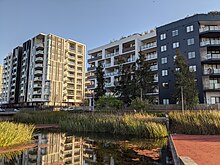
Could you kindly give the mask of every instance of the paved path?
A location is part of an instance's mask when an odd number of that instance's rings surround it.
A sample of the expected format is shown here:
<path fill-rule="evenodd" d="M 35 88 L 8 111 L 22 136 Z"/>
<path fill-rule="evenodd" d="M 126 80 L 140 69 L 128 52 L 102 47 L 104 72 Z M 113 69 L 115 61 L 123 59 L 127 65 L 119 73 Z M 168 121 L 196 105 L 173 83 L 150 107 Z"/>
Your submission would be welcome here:
<path fill-rule="evenodd" d="M 172 135 L 173 139 L 177 152 L 178 155 L 181 156 L 187 156 L 194 160 L 198 165 L 220 165 L 220 135 L 194 135 L 182 135 L 178 134 L 176 135 Z"/>

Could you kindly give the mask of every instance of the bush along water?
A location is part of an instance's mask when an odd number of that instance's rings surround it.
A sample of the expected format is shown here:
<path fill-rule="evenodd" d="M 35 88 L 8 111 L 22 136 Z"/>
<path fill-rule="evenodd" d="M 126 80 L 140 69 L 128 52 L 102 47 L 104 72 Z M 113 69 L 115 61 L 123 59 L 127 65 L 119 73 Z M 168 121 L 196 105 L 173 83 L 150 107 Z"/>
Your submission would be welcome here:
<path fill-rule="evenodd" d="M 153 121 L 152 120 L 156 116 L 145 113 L 127 114 L 117 114 L 95 113 L 82 113 L 60 112 L 22 112 L 16 114 L 14 118 L 16 121 L 21 122 L 37 124 L 58 124 L 62 130 L 70 132 L 84 132 L 105 133 L 109 133 L 121 135 L 127 135 L 143 137 L 150 138 L 159 138 L 167 136 L 167 130 L 165 124 Z"/>
<path fill-rule="evenodd" d="M 170 112 L 169 115 L 171 125 L 170 128 L 172 133 L 190 134 L 201 135 L 220 135 L 220 111 L 187 111 L 183 112 Z"/>
<path fill-rule="evenodd" d="M 34 126 L 33 125 L 29 125 L 20 123 L 4 122 L 0 122 L 0 148 L 6 148 L 12 146 L 23 144 L 27 143 L 31 141 L 32 135 L 34 130 Z"/>

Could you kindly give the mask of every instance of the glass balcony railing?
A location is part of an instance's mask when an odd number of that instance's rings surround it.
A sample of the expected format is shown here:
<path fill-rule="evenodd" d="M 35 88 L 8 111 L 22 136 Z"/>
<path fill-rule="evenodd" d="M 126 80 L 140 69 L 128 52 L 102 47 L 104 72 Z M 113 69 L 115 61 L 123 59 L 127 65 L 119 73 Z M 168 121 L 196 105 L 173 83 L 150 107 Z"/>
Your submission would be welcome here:
<path fill-rule="evenodd" d="M 117 70 L 116 72 L 109 72 L 104 74 L 105 77 L 113 76 L 118 75 L 118 74 Z"/>
<path fill-rule="evenodd" d="M 220 26 L 204 26 L 206 27 L 201 27 L 199 30 L 200 33 L 210 31 L 220 31 Z"/>
<path fill-rule="evenodd" d="M 204 74 L 207 75 L 220 74 L 220 69 L 214 69 L 210 68 L 208 69 L 204 69 Z"/>
<path fill-rule="evenodd" d="M 220 83 L 208 83 L 210 84 L 205 84 L 204 87 L 204 89 L 215 89 L 220 90 Z"/>
<path fill-rule="evenodd" d="M 153 65 L 149 68 L 153 71 L 158 70 L 158 65 Z"/>
<path fill-rule="evenodd" d="M 105 58 L 109 58 L 113 56 L 115 56 L 119 54 L 119 52 L 113 52 L 115 53 L 110 53 L 105 55 Z"/>
<path fill-rule="evenodd" d="M 207 54 L 206 57 L 206 59 L 220 59 L 220 54 Z"/>
<path fill-rule="evenodd" d="M 145 44 L 142 46 L 141 45 L 141 50 L 149 49 L 154 48 L 157 46 L 157 43 L 155 42 L 151 43 Z"/>
<path fill-rule="evenodd" d="M 204 46 L 213 45 L 220 45 L 220 40 L 206 40 L 208 41 L 204 41 L 200 42 L 200 46 Z"/>

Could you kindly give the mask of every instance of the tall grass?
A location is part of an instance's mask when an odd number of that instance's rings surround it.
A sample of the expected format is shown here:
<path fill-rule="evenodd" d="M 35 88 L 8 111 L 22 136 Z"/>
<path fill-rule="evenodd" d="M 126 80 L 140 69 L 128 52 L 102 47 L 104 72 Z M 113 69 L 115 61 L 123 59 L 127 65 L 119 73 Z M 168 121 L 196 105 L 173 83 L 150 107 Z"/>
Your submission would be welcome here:
<path fill-rule="evenodd" d="M 23 144 L 29 142 L 30 142 L 34 130 L 34 126 L 32 125 L 21 124 L 9 122 L 0 122 L 0 148 L 6 148 L 11 146 Z"/>
<path fill-rule="evenodd" d="M 183 113 L 181 112 L 170 112 L 169 115 L 170 120 L 171 124 L 170 129 L 171 127 L 171 132 L 176 133 L 187 134 L 206 135 L 220 135 L 220 111 L 187 111 Z"/>
<path fill-rule="evenodd" d="M 121 135 L 130 135 L 142 137 L 153 138 L 167 137 L 167 130 L 165 124 L 153 122 L 150 120 L 156 116 L 145 113 L 129 114 L 117 114 L 95 113 L 81 113 L 59 112 L 34 112 L 29 113 L 22 112 L 24 113 L 17 113 L 14 118 L 16 121 L 21 122 L 37 124 L 59 124 L 62 130 L 70 132 L 80 132 L 109 133 Z"/>

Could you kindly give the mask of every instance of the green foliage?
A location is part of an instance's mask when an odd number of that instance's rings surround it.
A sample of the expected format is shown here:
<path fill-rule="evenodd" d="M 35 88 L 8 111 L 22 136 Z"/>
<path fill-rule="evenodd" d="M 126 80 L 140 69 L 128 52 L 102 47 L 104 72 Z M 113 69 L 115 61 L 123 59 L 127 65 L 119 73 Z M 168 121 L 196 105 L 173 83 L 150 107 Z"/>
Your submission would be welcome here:
<path fill-rule="evenodd" d="M 30 142 L 34 130 L 34 126 L 32 125 L 20 124 L 9 122 L 0 122 L 0 148 L 8 147 L 16 145 L 24 144 L 25 143 Z"/>
<path fill-rule="evenodd" d="M 150 64 L 147 60 L 146 62 L 144 55 L 140 51 L 138 60 L 134 63 L 130 65 L 124 65 L 125 60 L 123 59 L 118 60 L 121 61 L 118 63 L 122 63 L 119 69 L 120 74 L 118 84 L 116 84 L 115 93 L 125 104 L 129 104 L 137 97 L 141 97 L 144 99 L 149 99 L 153 100 L 147 95 L 147 93 L 151 93 L 153 92 L 155 88 L 154 79 L 154 74 L 150 68 Z"/>
<path fill-rule="evenodd" d="M 116 98 L 117 97 L 109 96 L 103 96 L 101 97 L 100 97 L 98 101 L 97 100 L 96 105 L 97 109 L 101 110 L 105 109 L 103 110 L 112 110 L 116 109 L 117 110 L 122 108 L 122 101 Z"/>
<path fill-rule="evenodd" d="M 171 125 L 170 127 L 172 132 L 174 133 L 187 134 L 206 135 L 220 135 L 220 112 L 218 111 L 187 111 L 183 113 L 181 112 L 170 112 L 169 115 Z"/>
<path fill-rule="evenodd" d="M 175 64 L 176 68 L 180 68 L 178 70 L 174 70 L 175 80 L 176 78 L 175 91 L 175 96 L 174 96 L 177 102 L 180 104 L 182 99 L 181 98 L 181 89 L 182 87 L 185 109 L 192 109 L 197 105 L 199 100 L 198 97 L 198 93 L 196 87 L 195 77 L 194 72 L 191 72 L 187 63 L 186 62 L 185 58 L 178 52 L 177 51 L 177 56 L 175 62 Z"/>
<path fill-rule="evenodd" d="M 105 95 L 106 91 L 105 89 L 105 85 L 104 74 L 103 69 L 101 65 L 99 65 L 96 69 L 95 75 L 97 80 L 97 86 L 94 91 L 95 93 L 95 100 L 98 100 L 99 98 L 100 97 L 104 95 Z"/>
<path fill-rule="evenodd" d="M 37 124 L 59 124 L 59 125 L 63 131 L 74 132 L 80 132 L 103 133 L 110 133 L 120 135 L 129 135 L 141 137 L 154 138 L 159 138 L 167 136 L 167 130 L 165 124 L 161 123 L 156 123 L 158 122 L 151 120 L 156 116 L 145 113 L 125 114 L 119 114 L 95 113 L 81 113 L 59 112 L 36 112 L 28 113 L 22 112 L 24 113 L 16 114 L 14 118 L 16 121 L 23 122 L 27 122 Z"/>
<path fill-rule="evenodd" d="M 132 99 L 131 106 L 132 108 L 136 110 L 148 110 L 149 106 L 150 106 L 148 101 L 146 100 L 142 100 L 141 98 L 137 98 L 133 100 Z"/>

